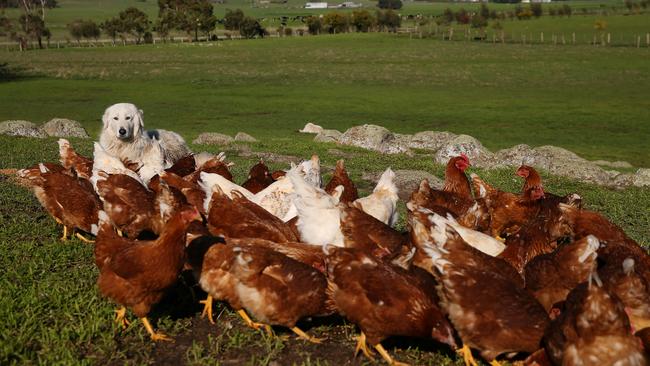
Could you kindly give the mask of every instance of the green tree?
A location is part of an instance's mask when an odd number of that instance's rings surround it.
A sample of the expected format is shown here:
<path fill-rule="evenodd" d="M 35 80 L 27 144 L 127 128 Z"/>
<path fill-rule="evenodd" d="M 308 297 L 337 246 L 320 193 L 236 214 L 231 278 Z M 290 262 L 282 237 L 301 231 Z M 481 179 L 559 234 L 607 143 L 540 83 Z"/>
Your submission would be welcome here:
<path fill-rule="evenodd" d="M 224 20 L 224 25 L 225 29 L 230 30 L 239 30 L 244 19 L 244 14 L 241 9 L 237 9 L 233 11 L 227 8 Z"/>
<path fill-rule="evenodd" d="M 105 21 L 101 23 L 100 27 L 106 35 L 112 39 L 114 44 L 121 31 L 123 27 L 121 22 L 119 18 L 114 17 Z"/>
<path fill-rule="evenodd" d="M 320 34 L 322 27 L 322 23 L 320 17 L 316 16 L 310 16 L 305 19 L 308 28 L 308 32 L 313 35 L 315 35 Z"/>
<path fill-rule="evenodd" d="M 43 49 L 42 41 L 43 37 L 48 39 L 51 35 L 50 31 L 45 25 L 44 20 L 40 16 L 30 13 L 20 15 L 19 19 L 19 23 L 23 32 L 27 38 L 36 39 L 40 48 Z"/>
<path fill-rule="evenodd" d="M 462 8 L 455 13 L 455 17 L 456 21 L 460 24 L 469 24 L 471 20 L 471 17 L 469 13 L 463 8 Z"/>
<path fill-rule="evenodd" d="M 488 7 L 485 3 L 481 3 L 479 13 L 479 15 L 486 19 L 490 18 L 490 11 Z"/>
<path fill-rule="evenodd" d="M 541 17 L 543 13 L 542 3 L 531 3 L 530 6 L 530 11 L 531 11 L 533 16 L 537 18 Z"/>
<path fill-rule="evenodd" d="M 342 13 L 336 12 L 332 12 L 325 15 L 322 20 L 323 28 L 330 34 L 347 32 L 349 24 L 349 19 L 347 15 Z"/>
<path fill-rule="evenodd" d="M 249 39 L 254 38 L 258 35 L 261 39 L 267 34 L 266 30 L 262 27 L 258 20 L 254 18 L 246 15 L 240 25 L 240 29 L 239 29 L 241 36 Z"/>
<path fill-rule="evenodd" d="M 151 25 L 146 13 L 135 7 L 130 7 L 119 13 L 118 17 L 119 17 L 121 27 L 120 32 L 134 36 L 137 44 L 141 43 L 144 34 L 149 31 Z"/>
<path fill-rule="evenodd" d="M 452 23 L 453 22 L 455 18 L 454 13 L 450 8 L 446 8 L 443 13 L 442 15 L 443 23 L 447 25 Z"/>
<path fill-rule="evenodd" d="M 367 32 L 374 27 L 376 23 L 376 19 L 371 13 L 366 10 L 356 10 L 352 12 L 352 19 L 351 23 L 355 28 L 357 32 Z"/>
<path fill-rule="evenodd" d="M 384 11 L 377 11 L 377 24 L 381 30 L 386 30 L 392 32 L 396 32 L 397 28 L 401 27 L 401 19 L 399 15 L 393 10 L 389 9 Z"/>
<path fill-rule="evenodd" d="M 377 6 L 381 9 L 401 9 L 403 5 L 402 1 L 400 0 L 378 0 L 378 2 Z"/>
<path fill-rule="evenodd" d="M 567 4 L 563 4 L 562 9 L 563 10 L 563 14 L 568 16 L 569 18 L 572 14 L 572 8 Z"/>
<path fill-rule="evenodd" d="M 177 29 L 193 35 L 195 41 L 198 41 L 199 34 L 209 35 L 214 30 L 217 20 L 213 12 L 213 7 L 209 0 L 158 0 L 159 10 L 159 17 L 156 29 L 160 29 L 164 33 L 168 34 L 170 29 Z"/>
<path fill-rule="evenodd" d="M 74 39 L 79 43 L 81 42 L 80 41 L 83 36 L 83 20 L 75 20 L 67 24 L 67 28 L 69 32 L 73 39 Z"/>

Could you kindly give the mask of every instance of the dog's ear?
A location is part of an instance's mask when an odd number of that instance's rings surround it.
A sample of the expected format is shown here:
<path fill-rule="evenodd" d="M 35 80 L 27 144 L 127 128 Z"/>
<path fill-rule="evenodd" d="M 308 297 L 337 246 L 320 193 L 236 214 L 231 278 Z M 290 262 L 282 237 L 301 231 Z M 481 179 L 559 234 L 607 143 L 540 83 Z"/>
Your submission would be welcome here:
<path fill-rule="evenodd" d="M 134 126 L 134 136 L 137 136 L 143 133 L 144 129 L 143 115 L 143 111 L 139 108 L 136 113 L 133 117 L 134 121 L 133 120 Z"/>
<path fill-rule="evenodd" d="M 105 129 L 106 129 L 110 122 L 109 123 L 110 118 L 110 114 L 109 112 L 111 108 L 112 107 L 107 107 L 102 117 L 103 127 Z"/>

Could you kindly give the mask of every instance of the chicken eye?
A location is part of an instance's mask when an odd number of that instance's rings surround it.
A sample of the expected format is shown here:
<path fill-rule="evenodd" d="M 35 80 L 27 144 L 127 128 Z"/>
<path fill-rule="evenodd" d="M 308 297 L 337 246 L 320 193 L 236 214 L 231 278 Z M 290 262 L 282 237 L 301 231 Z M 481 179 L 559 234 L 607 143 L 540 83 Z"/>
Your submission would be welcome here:
<path fill-rule="evenodd" d="M 118 117 L 117 116 L 112 118 L 115 120 L 118 120 Z"/>

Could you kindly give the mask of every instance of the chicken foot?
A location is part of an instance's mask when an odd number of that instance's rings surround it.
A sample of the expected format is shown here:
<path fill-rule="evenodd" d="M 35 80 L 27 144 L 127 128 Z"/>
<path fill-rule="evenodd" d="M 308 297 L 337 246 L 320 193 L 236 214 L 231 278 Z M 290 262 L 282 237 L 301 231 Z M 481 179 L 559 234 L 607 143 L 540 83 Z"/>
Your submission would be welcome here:
<path fill-rule="evenodd" d="M 355 355 L 355 358 L 359 351 L 362 351 L 364 355 L 368 358 L 372 360 L 374 360 L 374 356 L 372 354 L 372 350 L 368 348 L 366 341 L 366 337 L 364 333 L 362 331 L 359 336 L 357 338 L 357 344 L 355 348 L 354 357 Z"/>
<path fill-rule="evenodd" d="M 215 324 L 213 317 L 212 308 L 213 298 L 211 295 L 207 295 L 209 296 L 204 300 L 200 301 L 201 304 L 204 304 L 204 308 L 202 312 L 202 317 L 207 316 L 208 319 L 211 324 Z"/>
<path fill-rule="evenodd" d="M 130 323 L 126 317 L 126 307 L 122 306 L 119 310 L 115 310 L 116 316 L 114 321 L 122 327 L 122 329 L 126 329 L 129 324 L 130 326 Z"/>
<path fill-rule="evenodd" d="M 299 336 L 299 337 L 312 343 L 318 344 L 323 343 L 321 342 L 327 339 L 325 338 L 317 338 L 313 336 L 311 336 L 307 334 L 296 326 L 290 328 L 293 332 Z"/>
<path fill-rule="evenodd" d="M 382 357 L 385 360 L 392 366 L 410 366 L 409 364 L 400 362 L 399 361 L 395 361 L 383 347 L 380 342 L 373 347 L 379 352 L 379 353 Z"/>
<path fill-rule="evenodd" d="M 142 317 L 140 319 L 148 332 L 150 334 L 151 340 L 156 341 L 169 341 L 173 342 L 174 340 L 166 335 L 162 333 L 156 333 L 153 329 L 147 317 Z"/>
<path fill-rule="evenodd" d="M 63 234 L 61 238 L 59 239 L 62 241 L 67 241 L 68 237 L 68 229 L 66 225 L 63 225 Z"/>
<path fill-rule="evenodd" d="M 472 355 L 471 350 L 465 343 L 462 348 L 457 351 L 458 353 L 462 355 L 466 366 L 478 366 L 477 362 L 474 359 Z"/>
<path fill-rule="evenodd" d="M 268 335 L 273 335 L 273 332 L 271 326 L 266 324 L 254 322 L 243 309 L 242 310 L 238 310 L 237 312 L 240 316 L 245 321 L 248 326 L 256 330 L 258 330 L 263 327 L 266 331 Z"/>
<path fill-rule="evenodd" d="M 74 235 L 77 237 L 77 238 L 86 243 L 95 243 L 95 241 L 93 240 L 88 239 L 84 237 L 84 236 L 77 232 L 76 231 Z"/>
<path fill-rule="evenodd" d="M 496 360 L 492 360 L 490 363 L 491 366 L 502 366 L 501 363 L 500 363 L 495 359 Z"/>

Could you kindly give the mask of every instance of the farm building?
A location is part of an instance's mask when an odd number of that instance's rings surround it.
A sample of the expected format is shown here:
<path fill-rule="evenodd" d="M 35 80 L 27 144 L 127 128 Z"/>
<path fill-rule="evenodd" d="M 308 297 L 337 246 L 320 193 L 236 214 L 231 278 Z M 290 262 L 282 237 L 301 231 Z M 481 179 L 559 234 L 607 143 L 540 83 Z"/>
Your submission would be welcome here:
<path fill-rule="evenodd" d="M 328 7 L 328 3 L 326 2 L 307 2 L 304 7 L 306 9 L 325 9 Z"/>

